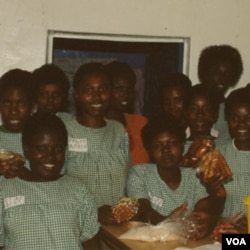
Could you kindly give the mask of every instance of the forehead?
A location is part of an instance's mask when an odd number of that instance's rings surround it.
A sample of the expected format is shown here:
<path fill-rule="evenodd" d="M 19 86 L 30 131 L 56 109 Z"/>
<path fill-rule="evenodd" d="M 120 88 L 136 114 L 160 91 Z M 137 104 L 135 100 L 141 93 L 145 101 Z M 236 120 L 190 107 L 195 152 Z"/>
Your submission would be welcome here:
<path fill-rule="evenodd" d="M 155 141 L 162 141 L 172 139 L 177 139 L 179 140 L 178 136 L 172 131 L 166 130 L 167 131 L 158 132 L 157 131 L 153 137 L 152 138 L 153 143 Z"/>
<path fill-rule="evenodd" d="M 185 93 L 184 89 L 179 86 L 167 86 L 169 87 L 165 87 L 163 90 L 163 96 L 166 97 L 177 95 L 179 96 L 183 96 Z"/>
<path fill-rule="evenodd" d="M 94 83 L 103 84 L 108 84 L 110 83 L 108 77 L 104 73 L 98 72 L 94 72 L 96 73 L 90 73 L 83 76 L 80 83 L 81 85 L 88 84 L 96 84 Z"/>
<path fill-rule="evenodd" d="M 1 98 L 8 98 L 16 96 L 23 98 L 27 98 L 28 97 L 28 93 L 23 88 L 19 87 L 13 87 L 11 88 L 7 88 L 3 91 L 1 93 Z"/>
<path fill-rule="evenodd" d="M 35 143 L 45 143 L 49 141 L 53 141 L 54 143 L 58 143 L 65 144 L 66 138 L 67 140 L 67 135 L 63 133 L 61 132 L 63 131 L 53 128 L 54 129 L 47 128 L 45 129 L 39 129 L 33 134 L 29 134 L 29 138 L 30 142 Z"/>

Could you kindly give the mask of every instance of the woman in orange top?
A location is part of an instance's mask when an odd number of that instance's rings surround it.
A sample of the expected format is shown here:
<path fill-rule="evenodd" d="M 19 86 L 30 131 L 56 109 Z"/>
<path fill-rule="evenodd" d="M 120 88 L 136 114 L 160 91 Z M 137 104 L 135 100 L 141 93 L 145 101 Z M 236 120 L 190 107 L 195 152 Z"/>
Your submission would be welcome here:
<path fill-rule="evenodd" d="M 135 89 L 136 77 L 134 72 L 130 66 L 126 63 L 118 61 L 115 61 L 110 63 L 106 66 L 111 78 L 111 84 L 112 88 L 110 105 L 106 117 L 109 119 L 120 121 L 124 125 L 128 132 L 130 141 L 130 149 L 132 161 L 132 165 L 149 162 L 149 157 L 143 145 L 141 137 L 141 129 L 145 126 L 147 122 L 147 118 L 141 115 L 137 114 L 133 114 L 133 110 L 135 94 Z"/>

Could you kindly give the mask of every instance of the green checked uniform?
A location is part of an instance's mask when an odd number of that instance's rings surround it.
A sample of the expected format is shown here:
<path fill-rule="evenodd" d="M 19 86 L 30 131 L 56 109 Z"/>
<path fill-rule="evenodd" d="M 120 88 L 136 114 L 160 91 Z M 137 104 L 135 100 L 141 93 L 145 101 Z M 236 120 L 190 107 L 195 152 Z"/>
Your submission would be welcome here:
<path fill-rule="evenodd" d="M 20 154 L 23 155 L 22 142 L 22 134 L 19 132 L 11 132 L 7 130 L 2 126 L 0 126 L 0 149 L 6 149 Z"/>
<path fill-rule="evenodd" d="M 127 193 L 129 197 L 133 197 L 138 199 L 142 198 L 150 200 L 152 208 L 158 212 L 163 215 L 168 215 L 176 208 L 183 204 L 185 201 L 188 202 L 188 209 L 193 209 L 196 203 L 202 198 L 208 196 L 208 195 L 204 187 L 196 176 L 195 170 L 190 168 L 180 168 L 181 172 L 181 182 L 179 187 L 175 190 L 170 189 L 161 178 L 158 173 L 157 168 L 155 164 L 142 164 L 131 168 L 128 176 L 127 187 Z"/>
<path fill-rule="evenodd" d="M 234 142 L 232 140 L 231 142 L 220 146 L 219 150 L 223 155 L 227 162 L 232 172 L 233 176 L 233 180 L 229 182 L 224 184 L 227 194 L 226 202 L 222 216 L 227 218 L 231 217 L 235 214 L 240 211 L 246 212 L 246 207 L 242 201 L 244 197 L 250 195 L 250 151 L 243 151 L 239 150 L 234 146 Z"/>
<path fill-rule="evenodd" d="M 90 128 L 80 125 L 75 119 L 66 123 L 69 139 L 66 166 L 66 174 L 81 179 L 93 195 L 98 207 L 105 205 L 115 205 L 118 201 L 118 199 L 125 195 L 125 190 L 128 168 L 130 165 L 130 154 L 129 149 L 128 136 L 122 124 L 116 121 L 108 120 L 106 122 L 106 126 L 99 128 Z"/>
<path fill-rule="evenodd" d="M 99 224 L 97 221 L 97 209 L 92 198 L 84 186 L 77 180 L 68 176 L 64 176 L 55 181 L 43 182 L 30 182 L 16 178 L 5 180 L 0 183 L 0 200 L 1 204 L 0 211 L 0 245 L 5 247 L 5 249 L 18 250 L 72 250 L 83 249 L 81 242 L 91 238 L 99 231 Z"/>
<path fill-rule="evenodd" d="M 68 121 L 70 121 L 74 119 L 74 115 L 70 113 L 64 112 L 59 112 L 55 114 L 57 115 L 55 116 L 58 116 L 64 123 Z"/>

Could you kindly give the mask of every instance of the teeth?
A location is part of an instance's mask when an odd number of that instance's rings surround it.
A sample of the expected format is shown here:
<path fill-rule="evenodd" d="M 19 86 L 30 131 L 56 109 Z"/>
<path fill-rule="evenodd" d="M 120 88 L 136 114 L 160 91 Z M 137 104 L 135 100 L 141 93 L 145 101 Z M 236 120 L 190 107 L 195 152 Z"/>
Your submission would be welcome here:
<path fill-rule="evenodd" d="M 56 165 L 53 164 L 42 164 L 47 168 L 52 168 Z"/>
<path fill-rule="evenodd" d="M 128 102 L 124 101 L 120 103 L 123 105 L 127 105 L 127 103 Z"/>
<path fill-rule="evenodd" d="M 10 123 L 15 124 L 19 123 L 19 120 L 11 120 Z"/>
<path fill-rule="evenodd" d="M 103 105 L 101 104 L 96 104 L 92 105 L 92 107 L 99 108 Z"/>
<path fill-rule="evenodd" d="M 238 130 L 239 133 L 246 133 L 248 131 L 246 130 Z"/>

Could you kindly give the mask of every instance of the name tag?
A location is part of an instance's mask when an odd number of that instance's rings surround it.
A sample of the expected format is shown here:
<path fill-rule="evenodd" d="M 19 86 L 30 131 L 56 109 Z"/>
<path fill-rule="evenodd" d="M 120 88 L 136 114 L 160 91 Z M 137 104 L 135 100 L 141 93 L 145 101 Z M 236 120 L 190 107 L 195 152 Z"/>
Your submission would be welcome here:
<path fill-rule="evenodd" d="M 8 197 L 4 199 L 4 208 L 7 209 L 11 207 L 13 207 L 24 204 L 25 202 L 25 197 L 23 196 L 17 196 L 15 197 Z"/>
<path fill-rule="evenodd" d="M 163 199 L 160 198 L 152 195 L 150 192 L 149 195 L 151 201 L 155 206 L 162 207 L 163 203 Z"/>
<path fill-rule="evenodd" d="M 80 152 L 87 152 L 88 150 L 87 139 L 83 138 L 73 138 L 69 137 L 68 144 L 69 151 Z"/>

